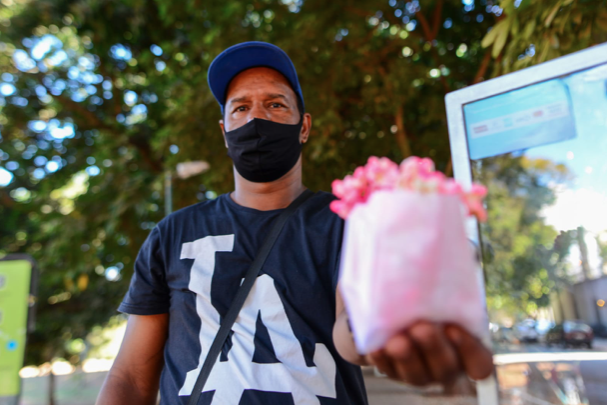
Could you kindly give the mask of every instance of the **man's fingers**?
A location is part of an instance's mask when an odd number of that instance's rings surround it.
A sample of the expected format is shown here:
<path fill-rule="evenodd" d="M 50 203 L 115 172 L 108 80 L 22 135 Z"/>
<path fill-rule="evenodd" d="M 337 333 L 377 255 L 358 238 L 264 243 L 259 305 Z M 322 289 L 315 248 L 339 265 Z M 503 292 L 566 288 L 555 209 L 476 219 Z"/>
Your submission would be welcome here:
<path fill-rule="evenodd" d="M 403 332 L 391 338 L 382 349 L 369 355 L 376 367 L 391 378 L 415 385 L 424 385 L 434 382 L 448 384 L 454 380 L 463 370 L 473 379 L 483 379 L 491 375 L 493 371 L 493 360 L 491 352 L 476 338 L 454 324 L 445 327 L 428 322 L 419 322 Z"/>
<path fill-rule="evenodd" d="M 384 353 L 382 349 L 369 354 L 368 356 L 370 359 L 372 364 L 381 372 L 386 375 L 390 378 L 394 379 L 398 379 L 398 375 L 395 370 L 392 363 Z"/>
<path fill-rule="evenodd" d="M 452 344 L 446 337 L 443 327 L 429 322 L 419 322 L 411 327 L 408 331 L 408 334 L 419 349 L 432 378 L 432 380 L 444 384 L 453 381 L 457 376 L 461 368 L 457 354 Z"/>
<path fill-rule="evenodd" d="M 458 326 L 452 325 L 446 326 L 446 334 L 450 340 L 457 349 L 460 359 L 466 372 L 470 378 L 477 380 L 481 380 L 490 376 L 494 370 L 492 353 L 475 337 L 471 335 Z"/>
<path fill-rule="evenodd" d="M 399 334 L 389 340 L 385 347 L 385 354 L 389 357 L 393 367 L 398 375 L 398 379 L 404 382 L 417 386 L 421 386 L 429 383 L 431 378 L 426 366 L 416 347 L 413 344 L 409 337 L 404 334 Z"/>

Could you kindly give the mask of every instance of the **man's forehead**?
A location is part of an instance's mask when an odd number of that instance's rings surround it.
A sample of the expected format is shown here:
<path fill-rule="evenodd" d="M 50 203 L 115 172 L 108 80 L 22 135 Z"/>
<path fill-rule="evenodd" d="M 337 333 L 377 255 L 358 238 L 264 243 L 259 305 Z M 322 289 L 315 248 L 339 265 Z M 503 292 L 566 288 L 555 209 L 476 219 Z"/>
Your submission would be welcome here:
<path fill-rule="evenodd" d="M 276 85 L 281 87 L 285 86 L 288 90 L 288 94 L 283 94 L 286 96 L 296 96 L 290 84 L 284 75 L 273 69 L 265 67 L 254 67 L 241 72 L 233 78 L 228 87 L 226 94 L 226 101 L 228 101 L 243 89 L 245 89 L 254 84 L 258 85 L 264 83 Z"/>

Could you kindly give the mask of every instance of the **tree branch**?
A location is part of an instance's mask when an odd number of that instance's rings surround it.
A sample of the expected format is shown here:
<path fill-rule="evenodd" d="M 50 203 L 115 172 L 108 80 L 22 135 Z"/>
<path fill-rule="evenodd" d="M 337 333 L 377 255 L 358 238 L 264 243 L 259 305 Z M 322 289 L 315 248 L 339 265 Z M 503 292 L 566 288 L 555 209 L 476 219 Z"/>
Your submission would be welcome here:
<path fill-rule="evenodd" d="M 445 175 L 449 177 L 452 177 L 453 175 L 453 167 L 452 158 L 450 155 L 448 163 L 445 169 Z"/>
<path fill-rule="evenodd" d="M 427 20 L 423 14 L 422 15 L 421 8 L 417 13 L 416 11 L 416 16 L 422 26 L 422 29 L 424 33 L 425 39 L 427 41 L 431 42 L 432 40 L 432 31 Z"/>
<path fill-rule="evenodd" d="M 484 76 L 491 60 L 491 49 L 489 49 L 486 51 L 480 66 L 473 80 L 473 84 L 479 83 Z"/>
<path fill-rule="evenodd" d="M 115 135 L 119 135 L 119 132 L 113 127 L 105 123 L 95 114 L 87 109 L 81 104 L 66 97 L 58 96 L 57 98 L 61 104 L 67 107 L 74 112 L 80 115 L 87 123 L 91 127 L 107 131 Z M 153 157 L 149 143 L 144 136 L 134 136 L 132 135 L 127 137 L 128 143 L 137 149 L 146 163 L 154 172 L 158 173 L 162 172 L 163 168 L 162 163 Z"/>
<path fill-rule="evenodd" d="M 442 12 L 443 0 L 438 0 L 436 7 L 433 14 L 433 27 L 431 28 L 427 20 L 420 10 L 416 12 L 416 16 L 418 19 L 422 27 L 424 33 L 425 41 L 431 43 L 435 40 L 437 35 L 440 28 L 440 24 Z M 435 64 L 438 68 L 440 58 L 435 47 L 432 44 L 432 54 Z M 444 90 L 446 94 L 450 91 L 450 87 L 447 82 L 445 77 L 441 75 L 440 79 Z"/>
<path fill-rule="evenodd" d="M 432 33 L 432 37 L 431 41 L 435 40 L 437 36 L 440 29 L 442 12 L 443 0 L 438 0 L 434 10 L 433 21 Z"/>
<path fill-rule="evenodd" d="M 3 206 L 8 208 L 12 208 L 14 205 L 14 201 L 13 199 L 9 197 L 9 194 L 4 192 L 0 192 L 0 201 L 1 201 Z"/>
<path fill-rule="evenodd" d="M 55 96 L 56 98 L 62 106 L 66 107 L 81 116 L 85 120 L 92 126 L 99 128 L 108 129 L 114 131 L 114 129 L 110 127 L 106 124 L 93 112 L 85 108 L 82 104 L 78 103 L 67 97 L 61 95 L 59 96 Z"/>

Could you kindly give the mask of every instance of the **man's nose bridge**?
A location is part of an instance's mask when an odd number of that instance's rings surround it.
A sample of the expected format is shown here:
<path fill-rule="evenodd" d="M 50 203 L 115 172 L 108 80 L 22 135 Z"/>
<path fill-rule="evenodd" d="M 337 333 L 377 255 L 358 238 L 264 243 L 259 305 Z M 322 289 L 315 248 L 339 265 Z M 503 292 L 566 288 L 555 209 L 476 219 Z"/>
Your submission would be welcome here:
<path fill-rule="evenodd" d="M 247 123 L 255 118 L 258 118 L 267 120 L 269 119 L 267 111 L 263 108 L 263 103 L 261 102 L 254 102 L 250 109 Z"/>

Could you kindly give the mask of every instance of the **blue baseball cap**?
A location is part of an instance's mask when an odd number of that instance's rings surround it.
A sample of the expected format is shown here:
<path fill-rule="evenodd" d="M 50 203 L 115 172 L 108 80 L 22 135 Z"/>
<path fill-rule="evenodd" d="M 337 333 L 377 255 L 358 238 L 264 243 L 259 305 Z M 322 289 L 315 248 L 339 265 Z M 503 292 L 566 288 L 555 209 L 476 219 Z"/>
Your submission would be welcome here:
<path fill-rule="evenodd" d="M 223 115 L 225 105 L 228 87 L 233 78 L 243 71 L 255 67 L 265 67 L 273 69 L 285 76 L 302 105 L 304 106 L 303 97 L 296 70 L 292 62 L 286 53 L 278 47 L 270 43 L 253 41 L 233 45 L 222 52 L 212 61 L 208 71 L 208 84 L 213 94 L 220 106 Z"/>

